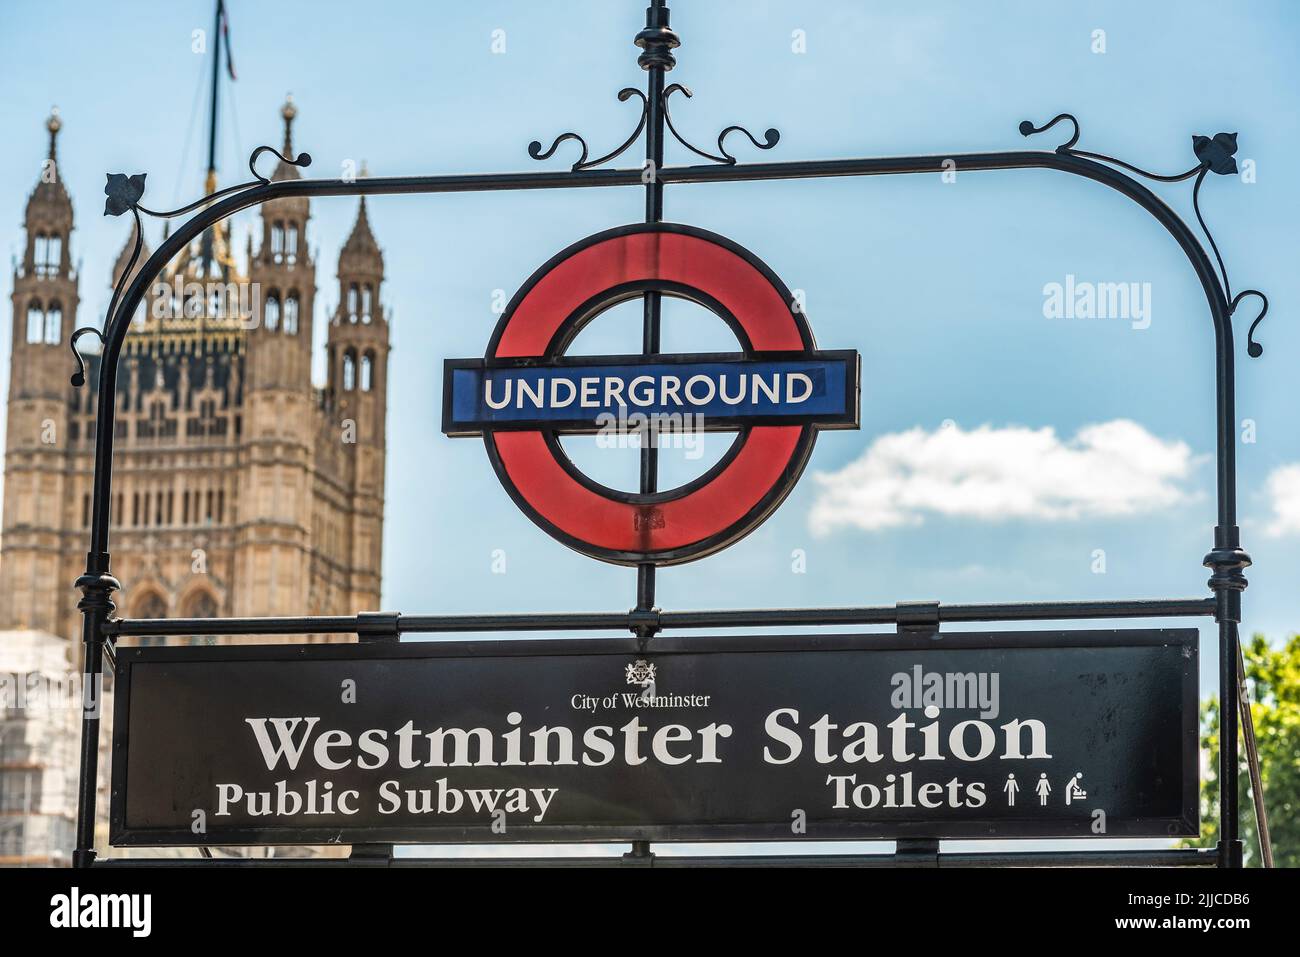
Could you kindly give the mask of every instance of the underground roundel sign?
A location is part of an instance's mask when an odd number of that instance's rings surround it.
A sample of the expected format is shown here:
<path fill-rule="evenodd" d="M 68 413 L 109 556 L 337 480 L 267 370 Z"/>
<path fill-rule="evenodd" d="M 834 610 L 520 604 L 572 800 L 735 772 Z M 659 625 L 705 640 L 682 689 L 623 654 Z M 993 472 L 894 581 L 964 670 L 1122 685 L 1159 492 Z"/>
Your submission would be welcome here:
<path fill-rule="evenodd" d="M 857 428 L 859 405 L 859 357 L 855 351 L 817 351 L 804 311 L 777 276 L 750 252 L 716 234 L 674 223 L 625 226 L 593 235 L 562 251 L 534 273 L 506 307 L 483 358 L 445 361 L 443 431 L 450 436 L 482 436 L 490 459 L 503 485 L 522 510 L 550 535 L 586 555 L 620 564 L 674 564 L 703 557 L 740 539 L 768 517 L 792 489 L 805 466 L 820 428 Z M 645 495 L 607 488 L 581 473 L 562 448 L 558 436 L 623 428 L 651 436 L 681 427 L 738 433 L 730 449 L 706 474 L 678 488 Z M 699 303 L 731 327 L 743 351 L 723 354 L 649 354 L 565 357 L 566 347 L 587 323 L 618 303 L 653 291 Z"/>

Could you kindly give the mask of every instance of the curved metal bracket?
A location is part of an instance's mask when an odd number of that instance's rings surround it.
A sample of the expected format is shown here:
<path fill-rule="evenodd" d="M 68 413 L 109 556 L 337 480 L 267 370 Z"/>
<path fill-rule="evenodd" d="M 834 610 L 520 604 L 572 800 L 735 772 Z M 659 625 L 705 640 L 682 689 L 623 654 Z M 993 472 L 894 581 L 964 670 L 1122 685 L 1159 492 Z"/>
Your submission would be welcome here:
<path fill-rule="evenodd" d="M 1078 141 L 1080 137 L 1080 127 L 1078 121 L 1072 114 L 1063 113 L 1056 116 L 1041 126 L 1036 126 L 1029 120 L 1022 121 L 1018 128 L 1021 135 L 1027 137 L 1050 130 L 1063 120 L 1071 123 L 1073 127 L 1073 135 L 1067 142 L 1055 148 L 1056 152 L 1061 153 L 1069 152 Z"/>
<path fill-rule="evenodd" d="M 588 160 L 588 146 L 583 137 L 574 132 L 565 132 L 556 137 L 549 148 L 543 151 L 541 142 L 536 140 L 529 142 L 528 153 L 533 160 L 543 161 L 549 159 L 563 142 L 574 141 L 580 144 L 581 152 L 578 160 L 572 165 L 571 170 L 575 172 L 596 167 L 618 157 L 634 144 L 647 124 L 649 108 L 649 102 L 645 94 L 635 88 L 628 87 L 620 90 L 616 97 L 623 103 L 635 95 L 641 99 L 642 105 L 636 128 L 630 136 L 620 145 L 610 152 L 594 160 Z"/>
<path fill-rule="evenodd" d="M 592 169 L 613 160 L 628 150 L 637 140 L 647 125 L 651 113 L 649 98 L 638 89 L 629 87 L 619 91 L 618 100 L 625 101 L 636 95 L 643 102 L 636 127 L 629 137 L 613 150 L 595 159 L 589 159 L 589 145 L 580 134 L 570 131 L 557 135 L 548 148 L 543 149 L 541 141 L 533 140 L 528 145 L 528 155 L 535 160 L 542 161 L 552 158 L 562 143 L 571 141 L 580 145 L 580 155 L 570 169 L 574 172 Z M 774 128 L 766 129 L 763 141 L 758 140 L 745 126 L 731 125 L 722 130 L 717 137 L 717 153 L 711 153 L 695 146 L 680 133 L 673 123 L 668 102 L 673 93 L 680 92 L 689 98 L 693 96 L 691 90 L 682 84 L 674 83 L 665 88 L 657 101 L 668 129 L 677 142 L 696 155 L 715 163 L 732 166 L 739 160 L 725 148 L 725 141 L 731 133 L 742 133 L 759 150 L 770 150 L 780 141 L 780 132 Z"/>
<path fill-rule="evenodd" d="M 1252 296 L 1257 297 L 1261 303 L 1261 310 L 1251 324 L 1248 331 L 1248 354 L 1253 358 L 1259 357 L 1263 351 L 1263 346 L 1254 341 L 1255 329 L 1267 314 L 1269 307 L 1269 302 L 1264 293 L 1254 289 L 1248 289 L 1240 292 L 1233 298 L 1230 304 L 1230 313 L 1234 315 L 1238 305 L 1245 297 Z"/>
<path fill-rule="evenodd" d="M 1027 120 L 1020 122 L 1019 132 L 1026 137 L 1048 131 L 1065 120 L 1073 126 L 1073 134 L 1069 140 L 1055 148 L 1055 153 L 1090 159 L 1109 164 L 1154 181 L 1166 183 L 1180 182 L 1195 177 L 1192 193 L 1193 208 L 1200 227 L 1216 258 L 1228 315 L 1232 315 L 1243 298 L 1254 295 L 1261 300 L 1263 307 L 1249 328 L 1247 353 L 1257 359 L 1263 352 L 1262 346 L 1254 340 L 1255 329 L 1268 312 L 1268 300 L 1262 292 L 1254 289 L 1246 290 L 1234 297 L 1221 253 L 1200 209 L 1200 190 L 1208 172 L 1224 175 L 1236 174 L 1238 169 L 1234 156 L 1237 150 L 1237 134 L 1222 132 L 1210 137 L 1195 134 L 1192 138 L 1193 150 L 1198 161 L 1196 165 L 1185 171 L 1173 174 L 1154 173 L 1109 155 L 1074 149 L 1082 134 L 1077 118 L 1068 113 L 1061 113 L 1039 127 Z"/>
<path fill-rule="evenodd" d="M 736 157 L 729 153 L 724 146 L 725 139 L 731 132 L 742 132 L 758 150 L 769 150 L 776 146 L 780 139 L 780 132 L 774 128 L 767 129 L 764 136 L 764 142 L 760 142 L 747 128 L 737 125 L 728 126 L 720 132 L 717 138 L 717 155 L 699 149 L 682 136 L 673 123 L 668 103 L 669 99 L 674 92 L 681 92 L 688 98 L 694 96 L 690 89 L 680 83 L 673 83 L 663 90 L 661 101 L 665 121 L 670 132 L 679 143 L 698 156 L 720 164 L 734 165 L 738 162 Z"/>
<path fill-rule="evenodd" d="M 138 204 L 138 200 L 143 192 L 144 174 L 138 174 L 140 181 L 140 189 L 131 205 L 147 215 L 157 218 L 172 218 L 194 210 L 225 196 L 257 186 L 270 184 L 271 179 L 259 173 L 255 165 L 259 157 L 265 152 L 269 152 L 287 164 L 301 168 L 309 167 L 313 161 L 310 153 L 300 153 L 291 160 L 273 147 L 263 145 L 254 149 L 250 155 L 248 166 L 255 179 L 224 188 L 177 209 L 165 211 L 154 211 Z M 110 174 L 110 180 L 116 175 L 122 174 Z M 118 215 L 121 211 L 110 213 Z"/>
<path fill-rule="evenodd" d="M 297 154 L 292 160 L 271 146 L 263 145 L 254 149 L 250 156 L 248 164 L 251 173 L 260 183 L 265 184 L 270 182 L 270 178 L 258 173 L 255 165 L 260 155 L 266 152 L 270 152 L 280 160 L 290 165 L 301 168 L 309 167 L 313 161 L 310 154 L 305 152 Z"/>
<path fill-rule="evenodd" d="M 85 358 L 77 348 L 76 343 L 81 336 L 89 334 L 98 338 L 102 348 L 106 343 L 105 338 L 100 330 L 94 327 L 81 327 L 74 331 L 70 338 L 69 344 L 78 365 L 78 371 L 71 376 L 71 384 L 75 387 L 82 387 L 86 381 L 86 371 Z"/>
<path fill-rule="evenodd" d="M 116 217 L 131 211 L 135 221 L 135 239 L 131 255 L 116 283 L 107 309 L 104 329 L 109 329 L 115 317 L 115 311 L 123 290 L 139 259 L 143 244 L 141 213 L 155 218 L 170 219 L 209 205 L 221 198 L 257 187 L 269 186 L 273 180 L 257 171 L 256 162 L 263 153 L 269 152 L 285 163 L 302 168 L 311 166 L 312 156 L 304 152 L 291 159 L 273 147 L 262 145 L 252 151 L 247 165 L 255 179 L 224 188 L 174 210 L 156 211 L 139 204 L 145 191 L 147 174 L 141 173 L 130 175 L 115 173 L 107 174 L 104 190 L 106 197 L 104 215 Z M 89 326 L 75 331 L 71 339 L 72 347 L 79 369 L 70 379 L 74 388 L 85 384 L 85 360 L 75 348 L 75 339 L 83 333 L 92 332 L 99 336 L 101 343 L 107 345 L 104 335 Z"/>
<path fill-rule="evenodd" d="M 108 329 L 123 290 L 139 259 L 143 244 L 142 224 L 138 202 L 144 190 L 145 174 L 137 174 L 129 178 L 121 174 L 109 174 L 105 190 L 108 197 L 105 208 L 105 215 L 119 215 L 128 208 L 134 217 L 135 235 L 132 252 L 127 264 L 117 279 L 106 314 L 104 328 Z M 74 333 L 72 347 L 80 368 L 71 380 L 74 387 L 80 387 L 85 381 L 83 359 L 76 349 Z M 103 335 L 98 333 L 102 344 L 107 344 Z M 130 204 L 122 208 L 118 208 L 122 203 Z"/>

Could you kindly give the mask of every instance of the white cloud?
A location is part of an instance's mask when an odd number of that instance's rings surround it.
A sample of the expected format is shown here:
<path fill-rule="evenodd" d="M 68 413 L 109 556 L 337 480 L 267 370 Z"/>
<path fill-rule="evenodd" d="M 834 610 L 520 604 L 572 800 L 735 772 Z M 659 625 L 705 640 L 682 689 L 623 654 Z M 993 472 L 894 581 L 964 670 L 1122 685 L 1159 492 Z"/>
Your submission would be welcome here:
<path fill-rule="evenodd" d="M 930 432 L 919 428 L 879 436 L 858 459 L 838 471 L 814 473 L 820 489 L 808 519 L 813 533 L 820 535 L 845 527 L 873 530 L 922 523 L 927 515 L 998 521 L 1007 519 L 1068 520 L 1086 517 L 1129 515 L 1167 507 L 1193 498 L 1183 484 L 1198 461 L 1185 442 L 1161 440 L 1131 420 L 1120 419 L 1081 428 L 1072 440 L 1062 441 L 1052 428 L 994 427 L 986 425 L 967 432 L 953 425 Z M 1300 529 L 1300 479 L 1292 487 L 1292 519 Z"/>
<path fill-rule="evenodd" d="M 1300 464 L 1292 464 L 1276 468 L 1270 474 L 1266 483 L 1267 493 L 1272 503 L 1274 515 L 1266 530 L 1268 535 L 1275 537 L 1292 534 L 1300 534 Z"/>

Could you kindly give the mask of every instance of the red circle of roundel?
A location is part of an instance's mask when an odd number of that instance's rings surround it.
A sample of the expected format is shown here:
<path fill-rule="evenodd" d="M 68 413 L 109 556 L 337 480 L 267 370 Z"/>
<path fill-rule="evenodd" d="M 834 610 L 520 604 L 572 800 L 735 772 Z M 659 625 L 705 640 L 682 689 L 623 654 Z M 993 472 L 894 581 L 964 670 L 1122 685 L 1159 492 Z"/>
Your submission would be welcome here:
<path fill-rule="evenodd" d="M 730 453 L 701 479 L 666 493 L 644 495 L 615 491 L 583 479 L 554 440 L 541 430 L 484 432 L 484 442 L 500 479 L 522 510 L 549 534 L 586 555 L 621 564 L 673 564 L 703 557 L 738 540 L 768 517 L 795 484 L 811 451 L 816 431 L 809 425 L 757 426 L 744 429 Z M 804 314 L 791 309 L 791 292 L 758 258 L 721 236 L 678 224 L 641 224 L 600 232 L 566 249 L 534 273 L 507 308 L 492 337 L 486 359 L 556 356 L 584 324 L 609 306 L 651 290 L 698 301 L 727 317 L 746 351 L 800 351 L 815 348 Z"/>

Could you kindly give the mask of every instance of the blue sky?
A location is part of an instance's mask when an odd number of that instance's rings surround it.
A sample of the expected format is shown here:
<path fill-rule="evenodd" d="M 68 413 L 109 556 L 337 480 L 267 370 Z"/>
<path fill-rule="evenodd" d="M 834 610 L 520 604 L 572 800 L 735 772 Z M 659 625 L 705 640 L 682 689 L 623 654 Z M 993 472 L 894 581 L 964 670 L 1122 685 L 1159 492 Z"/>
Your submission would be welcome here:
<path fill-rule="evenodd" d="M 822 434 L 808 472 L 783 508 L 754 534 L 719 556 L 660 573 L 659 605 L 674 608 L 1203 596 L 1213 520 L 1213 335 L 1203 296 L 1181 250 L 1149 215 L 1103 186 L 1050 171 L 960 173 L 953 184 L 929 176 L 669 187 L 665 217 L 723 233 L 757 253 L 793 288 L 803 289 L 820 346 L 859 349 L 863 360 L 862 430 Z M 1243 544 L 1254 555 L 1243 628 L 1279 638 L 1299 627 L 1300 517 L 1278 518 L 1300 495 L 1300 434 L 1295 427 L 1298 179 L 1286 170 L 1300 147 L 1294 116 L 1300 12 L 1293 3 L 806 3 L 721 1 L 674 4 L 673 24 L 684 40 L 671 78 L 696 94 L 673 102 L 678 127 L 705 146 L 729 123 L 782 131 L 769 160 L 1022 149 L 1017 123 L 1072 111 L 1082 122 L 1081 146 L 1168 173 L 1192 167 L 1191 135 L 1238 131 L 1238 160 L 1254 160 L 1257 181 L 1212 176 L 1201 198 L 1235 287 L 1260 286 L 1272 300 L 1259 361 L 1245 358 L 1245 319 L 1238 324 L 1238 418 L 1254 419 L 1257 441 L 1238 445 Z M 630 40 L 644 20 L 642 2 L 266 4 L 229 0 L 237 83 L 224 87 L 220 180 L 244 179 L 251 148 L 280 142 L 279 104 L 291 90 L 299 108 L 294 144 L 317 158 L 311 174 L 330 177 L 364 158 L 374 175 L 537 169 L 526 144 L 577 129 L 601 153 L 629 132 L 635 108 L 614 99 L 621 86 L 645 84 Z M 493 291 L 509 294 L 556 251 L 587 234 L 642 217 L 640 190 L 375 198 L 369 213 L 387 261 L 384 297 L 394 315 L 383 603 L 404 613 L 624 609 L 633 605 L 635 572 L 590 561 L 549 539 L 512 506 L 476 441 L 446 439 L 439 431 L 441 360 L 481 354 L 494 325 Z M 210 26 L 209 3 L 6 3 L 0 35 L 1 222 L 9 251 L 20 249 L 22 208 L 45 152 L 44 120 L 52 102 L 62 109 L 61 167 L 77 208 L 74 256 L 83 261 L 82 324 L 102 316 L 110 267 L 129 225 L 100 216 L 104 172 L 148 172 L 147 205 L 168 208 L 200 194 L 204 58 L 191 53 L 191 31 Z M 1150 283 L 1151 322 L 1044 318 L 1044 285 L 1077 281 Z M 355 199 L 314 200 L 309 241 L 321 251 L 316 329 L 333 302 L 333 263 L 355 215 Z M 702 309 L 675 304 L 666 311 L 666 350 L 726 349 L 730 334 Z M 614 310 L 579 339 L 578 351 L 636 351 L 640 314 L 630 305 Z M 945 501 L 972 476 L 1025 505 L 1022 514 Z M 575 449 L 579 462 L 610 484 L 633 476 L 635 455 Z M 888 503 L 869 507 L 851 493 L 861 475 L 886 476 Z M 1005 439 L 1013 468 L 980 472 L 980 442 Z M 1154 188 L 1190 221 L 1190 183 Z M 1136 425 L 1110 445 L 1088 427 L 1117 422 Z M 1062 466 L 1097 479 L 1062 489 L 1050 469 Z M 668 457 L 668 475 L 686 477 L 701 464 Z M 728 144 L 744 162 L 756 153 L 736 137 Z M 544 166 L 568 168 L 572 143 Z M 1047 149 L 1062 140 L 1056 129 L 1031 143 Z M 807 573 L 792 572 L 793 550 L 805 551 Z M 494 551 L 505 551 L 506 574 L 492 573 Z M 492 52 L 494 30 L 504 31 L 505 53 Z M 1105 53 L 1093 52 L 1095 30 L 1105 30 Z M 670 164 L 689 159 L 670 144 Z"/>

